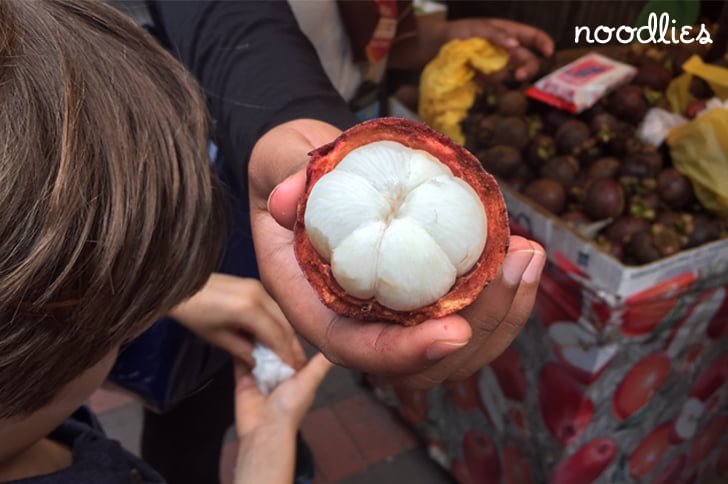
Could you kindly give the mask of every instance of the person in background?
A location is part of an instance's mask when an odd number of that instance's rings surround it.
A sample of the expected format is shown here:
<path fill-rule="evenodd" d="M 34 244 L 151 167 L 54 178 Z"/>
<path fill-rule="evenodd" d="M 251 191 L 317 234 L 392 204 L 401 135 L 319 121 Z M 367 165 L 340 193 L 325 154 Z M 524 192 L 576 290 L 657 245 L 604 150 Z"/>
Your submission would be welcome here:
<path fill-rule="evenodd" d="M 387 69 L 419 71 L 436 56 L 441 46 L 451 40 L 475 37 L 482 37 L 507 50 L 511 56 L 510 65 L 516 80 L 525 80 L 535 75 L 540 67 L 540 57 L 550 57 L 554 51 L 554 44 L 550 36 L 541 30 L 519 22 L 496 18 L 471 18 L 450 20 L 434 15 L 415 15 L 412 1 L 406 0 L 363 1 L 355 2 L 332 0 L 311 1 L 307 0 L 288 0 L 301 28 L 314 45 L 326 73 L 340 94 L 357 109 L 373 87 L 382 83 Z"/>

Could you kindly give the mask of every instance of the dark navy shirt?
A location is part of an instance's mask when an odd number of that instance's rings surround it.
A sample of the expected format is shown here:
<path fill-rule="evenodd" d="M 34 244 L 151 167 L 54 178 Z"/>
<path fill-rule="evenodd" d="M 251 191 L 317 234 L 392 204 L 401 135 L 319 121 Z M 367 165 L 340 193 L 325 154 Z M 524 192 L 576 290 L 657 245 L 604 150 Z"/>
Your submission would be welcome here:
<path fill-rule="evenodd" d="M 140 459 L 121 447 L 119 443 L 106 437 L 97 420 L 86 407 L 82 407 L 53 432 L 49 435 L 50 439 L 69 448 L 72 452 L 72 465 L 66 468 L 53 473 L 9 482 L 16 484 L 156 484 L 165 482 L 162 477 Z"/>

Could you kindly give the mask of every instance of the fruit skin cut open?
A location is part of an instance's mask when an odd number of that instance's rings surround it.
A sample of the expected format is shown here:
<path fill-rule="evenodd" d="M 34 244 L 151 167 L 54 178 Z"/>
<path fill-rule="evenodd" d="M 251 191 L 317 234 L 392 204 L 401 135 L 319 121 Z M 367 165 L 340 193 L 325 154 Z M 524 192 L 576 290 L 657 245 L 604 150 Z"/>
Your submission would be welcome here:
<path fill-rule="evenodd" d="M 311 157 L 307 170 L 306 191 L 298 206 L 294 234 L 295 254 L 304 274 L 324 304 L 338 314 L 356 319 L 372 321 L 384 321 L 411 326 L 428 319 L 443 317 L 461 310 L 475 300 L 486 285 L 496 277 L 506 255 L 510 233 L 505 203 L 495 179 L 483 169 L 479 161 L 468 151 L 445 136 L 420 123 L 407 119 L 390 117 L 372 120 L 357 125 L 341 134 L 336 140 L 309 153 Z M 454 176 L 460 178 L 473 188 L 482 202 L 487 220 L 487 238 L 483 253 L 470 271 L 460 276 L 447 294 L 432 304 L 410 311 L 396 311 L 382 305 L 373 299 L 363 300 L 347 294 L 334 278 L 330 264 L 320 256 L 314 248 L 307 234 L 304 221 L 307 200 L 313 187 L 320 178 L 335 168 L 340 161 L 352 150 L 376 141 L 393 141 L 415 150 L 423 150 L 437 159 L 451 170 Z"/>

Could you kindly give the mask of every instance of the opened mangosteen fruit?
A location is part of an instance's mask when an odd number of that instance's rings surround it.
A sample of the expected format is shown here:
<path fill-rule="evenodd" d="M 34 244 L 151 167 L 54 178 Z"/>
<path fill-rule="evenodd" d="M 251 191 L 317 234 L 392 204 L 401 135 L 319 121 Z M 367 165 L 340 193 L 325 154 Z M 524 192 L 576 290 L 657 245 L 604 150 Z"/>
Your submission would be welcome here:
<path fill-rule="evenodd" d="M 334 141 L 313 151 L 307 171 L 306 193 L 299 205 L 294 231 L 296 256 L 304 274 L 323 302 L 337 313 L 358 319 L 388 321 L 408 325 L 454 313 L 473 302 L 487 284 L 494 279 L 505 257 L 509 238 L 508 220 L 504 201 L 494 178 L 485 171 L 478 160 L 463 148 L 425 125 L 400 118 L 382 118 L 360 124 L 344 132 Z"/>

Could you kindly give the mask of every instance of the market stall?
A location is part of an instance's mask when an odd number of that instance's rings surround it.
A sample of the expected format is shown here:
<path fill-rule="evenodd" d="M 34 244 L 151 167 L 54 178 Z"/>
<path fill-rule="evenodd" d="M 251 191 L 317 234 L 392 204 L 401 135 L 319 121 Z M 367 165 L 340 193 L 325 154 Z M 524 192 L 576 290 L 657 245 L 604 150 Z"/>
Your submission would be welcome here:
<path fill-rule="evenodd" d="M 604 85 L 591 78 L 599 96 L 587 92 L 588 102 L 562 92 L 542 80 L 532 85 L 482 81 L 479 73 L 448 84 L 455 76 L 445 69 L 478 69 L 462 51 L 475 47 L 459 44 L 430 64 L 438 67 L 424 72 L 420 88 L 420 115 L 430 124 L 467 146 L 499 180 L 506 201 L 513 233 L 533 237 L 546 247 L 550 262 L 544 274 L 531 321 L 517 340 L 503 355 L 462 383 L 447 383 L 429 391 L 395 389 L 375 381 L 380 396 L 397 407 L 428 443 L 430 454 L 462 483 L 705 482 L 709 477 L 728 469 L 728 244 L 726 222 L 728 191 L 728 73 L 725 56 L 698 49 L 636 47 L 562 52 L 552 71 L 564 66 L 574 72 L 603 65 L 625 71 Z"/>

